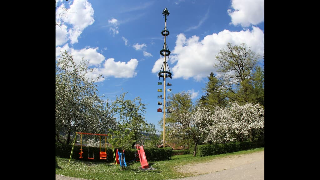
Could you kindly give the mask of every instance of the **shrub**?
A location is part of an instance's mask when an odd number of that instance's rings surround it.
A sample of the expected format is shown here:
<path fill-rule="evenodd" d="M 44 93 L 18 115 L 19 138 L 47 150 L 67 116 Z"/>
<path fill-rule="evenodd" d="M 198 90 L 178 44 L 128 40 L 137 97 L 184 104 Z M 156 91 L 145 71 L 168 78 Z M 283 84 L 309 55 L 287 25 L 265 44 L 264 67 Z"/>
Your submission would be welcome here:
<path fill-rule="evenodd" d="M 190 150 L 188 149 L 184 150 L 174 150 L 172 151 L 172 155 L 179 155 L 190 154 Z"/>
<path fill-rule="evenodd" d="M 216 144 L 218 143 L 203 145 L 199 146 L 199 150 L 198 148 L 199 154 L 201 156 L 205 156 L 221 154 L 234 152 L 238 151 L 251 149 L 260 147 L 264 147 L 264 142 L 262 141 L 248 142 L 250 141 L 246 141 L 242 142 L 231 142 L 223 144 Z"/>

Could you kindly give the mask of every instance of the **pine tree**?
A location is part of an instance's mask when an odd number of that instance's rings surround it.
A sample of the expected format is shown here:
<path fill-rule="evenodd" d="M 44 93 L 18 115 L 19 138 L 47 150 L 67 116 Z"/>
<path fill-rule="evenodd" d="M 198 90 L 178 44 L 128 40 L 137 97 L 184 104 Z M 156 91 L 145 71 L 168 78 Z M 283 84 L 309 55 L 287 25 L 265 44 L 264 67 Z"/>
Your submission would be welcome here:
<path fill-rule="evenodd" d="M 209 76 L 208 75 L 208 80 L 209 80 L 204 89 L 206 91 L 206 95 L 205 95 L 200 98 L 200 103 L 201 101 L 202 105 L 206 106 L 211 109 L 215 107 L 216 106 L 224 107 L 227 103 L 226 88 L 223 87 L 223 83 L 221 79 L 219 79 L 211 72 Z"/>

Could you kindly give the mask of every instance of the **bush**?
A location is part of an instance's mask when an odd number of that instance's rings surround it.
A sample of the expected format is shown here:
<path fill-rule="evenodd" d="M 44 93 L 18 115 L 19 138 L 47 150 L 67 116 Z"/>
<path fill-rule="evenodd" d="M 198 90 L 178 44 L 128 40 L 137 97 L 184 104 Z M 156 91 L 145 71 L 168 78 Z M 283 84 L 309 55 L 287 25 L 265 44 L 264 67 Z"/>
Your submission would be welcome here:
<path fill-rule="evenodd" d="M 148 161 L 156 161 L 167 160 L 171 159 L 172 153 L 172 148 L 148 148 L 143 150 L 145 150 L 145 153 Z"/>
<path fill-rule="evenodd" d="M 213 144 L 201 145 L 198 147 L 199 155 L 201 156 L 205 156 L 221 154 L 234 152 L 238 151 L 251 149 L 260 147 L 264 147 L 264 142 L 262 141 L 248 142 L 250 141 L 245 141 L 243 142 L 231 142 L 223 144 L 216 144 L 218 143 Z"/>
<path fill-rule="evenodd" d="M 190 150 L 188 149 L 184 150 L 174 150 L 172 151 L 172 155 L 179 155 L 190 154 Z"/>

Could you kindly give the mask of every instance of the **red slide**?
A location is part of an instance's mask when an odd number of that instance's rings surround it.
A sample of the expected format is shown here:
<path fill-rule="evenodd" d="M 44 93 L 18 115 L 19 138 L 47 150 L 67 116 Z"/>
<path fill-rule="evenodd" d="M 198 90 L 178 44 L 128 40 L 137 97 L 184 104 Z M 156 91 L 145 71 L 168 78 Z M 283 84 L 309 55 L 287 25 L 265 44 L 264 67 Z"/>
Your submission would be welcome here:
<path fill-rule="evenodd" d="M 143 146 L 138 145 L 136 146 L 138 151 L 138 152 L 141 165 L 141 168 L 144 169 L 149 168 L 149 167 L 146 157 L 145 152 Z"/>

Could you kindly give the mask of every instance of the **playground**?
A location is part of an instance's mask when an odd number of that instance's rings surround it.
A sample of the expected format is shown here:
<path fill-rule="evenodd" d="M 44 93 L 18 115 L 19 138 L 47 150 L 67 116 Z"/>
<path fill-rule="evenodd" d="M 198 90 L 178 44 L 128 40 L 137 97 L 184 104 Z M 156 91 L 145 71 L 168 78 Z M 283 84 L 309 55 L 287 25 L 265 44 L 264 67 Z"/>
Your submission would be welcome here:
<path fill-rule="evenodd" d="M 148 161 L 149 166 L 153 167 L 153 170 L 141 170 L 141 162 L 134 162 L 128 163 L 127 161 L 127 166 L 125 170 L 122 170 L 119 165 L 113 163 L 97 162 L 85 161 L 81 160 L 71 159 L 70 164 L 68 158 L 61 158 L 57 157 L 57 162 L 59 167 L 56 168 L 56 174 L 66 180 L 70 177 L 80 178 L 85 179 L 110 179 L 114 180 L 121 179 L 169 179 L 184 178 L 200 174 L 198 173 L 192 173 L 185 171 L 185 167 L 186 168 L 194 167 L 194 170 L 200 167 L 202 163 L 210 163 L 215 161 L 213 160 L 225 159 L 226 157 L 229 161 L 232 158 L 238 161 L 247 161 L 247 158 L 251 158 L 250 154 L 260 153 L 264 151 L 264 148 L 258 148 L 249 150 L 210 156 L 202 157 L 193 157 L 192 154 L 180 155 L 172 156 L 171 160 L 159 161 Z M 245 158 L 236 158 L 239 156 L 243 156 Z M 70 178 L 69 180 L 74 180 L 74 178 Z M 226 165 L 228 161 L 224 161 Z M 217 166 L 217 164 L 213 164 L 213 166 Z M 241 165 L 241 162 L 237 163 Z M 209 172 L 203 172 L 206 173 L 211 173 Z M 222 160 L 218 161 L 221 162 Z"/>

